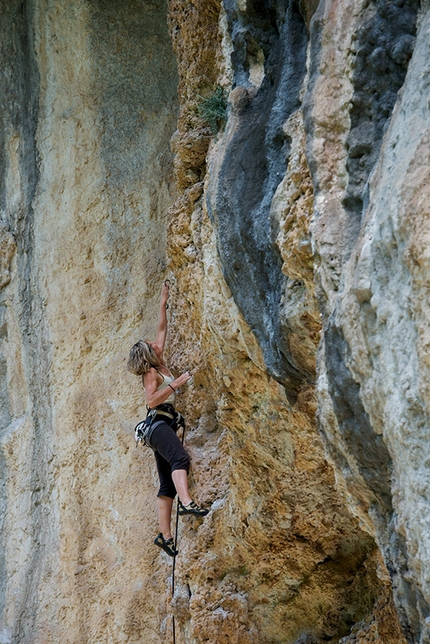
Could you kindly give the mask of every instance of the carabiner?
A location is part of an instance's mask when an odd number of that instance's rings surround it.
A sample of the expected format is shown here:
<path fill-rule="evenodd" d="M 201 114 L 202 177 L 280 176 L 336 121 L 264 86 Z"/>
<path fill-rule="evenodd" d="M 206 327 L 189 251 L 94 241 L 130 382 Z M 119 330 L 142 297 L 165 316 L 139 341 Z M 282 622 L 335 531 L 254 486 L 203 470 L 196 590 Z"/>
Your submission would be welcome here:
<path fill-rule="evenodd" d="M 165 279 L 164 281 L 164 285 L 168 287 L 169 288 L 170 288 L 171 282 L 169 279 Z M 167 302 L 166 305 L 166 311 L 169 307 L 169 305 Z"/>

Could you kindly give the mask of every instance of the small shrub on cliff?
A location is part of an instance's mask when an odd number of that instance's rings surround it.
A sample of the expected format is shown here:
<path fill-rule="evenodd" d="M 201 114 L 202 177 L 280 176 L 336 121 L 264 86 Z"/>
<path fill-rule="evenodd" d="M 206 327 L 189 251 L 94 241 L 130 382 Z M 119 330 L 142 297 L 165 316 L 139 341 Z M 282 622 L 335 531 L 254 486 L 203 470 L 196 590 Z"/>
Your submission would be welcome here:
<path fill-rule="evenodd" d="M 218 86 L 215 92 L 208 98 L 201 97 L 201 102 L 198 107 L 198 114 L 209 126 L 214 134 L 217 134 L 220 129 L 225 122 L 226 118 L 227 102 L 227 97 L 222 87 Z"/>

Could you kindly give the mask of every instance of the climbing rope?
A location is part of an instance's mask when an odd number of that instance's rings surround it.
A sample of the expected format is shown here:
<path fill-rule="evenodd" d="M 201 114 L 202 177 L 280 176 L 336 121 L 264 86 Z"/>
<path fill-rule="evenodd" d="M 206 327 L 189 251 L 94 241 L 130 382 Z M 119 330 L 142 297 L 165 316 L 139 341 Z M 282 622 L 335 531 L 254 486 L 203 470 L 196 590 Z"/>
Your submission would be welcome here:
<path fill-rule="evenodd" d="M 179 497 L 177 497 L 176 517 L 175 524 L 175 530 L 174 547 L 177 551 L 178 534 L 179 516 Z M 175 574 L 176 554 L 173 558 L 172 571 L 172 579 L 171 583 L 172 591 L 171 596 L 173 601 L 175 586 Z M 176 644 L 176 640 L 175 617 L 172 613 L 172 622 L 173 640 L 173 644 Z M 184 444 L 185 432 L 185 423 L 183 427 L 182 440 L 182 445 Z"/>
<path fill-rule="evenodd" d="M 179 514 L 179 497 L 177 497 L 176 517 L 175 524 L 175 532 L 174 545 L 175 551 L 177 548 L 178 536 Z M 171 587 L 172 587 L 171 597 L 173 601 L 175 589 L 175 577 L 176 553 L 173 558 Z M 172 622 L 173 644 L 176 644 L 176 638 L 175 617 L 172 613 Z M 172 282 L 168 279 L 164 279 L 164 285 L 170 288 Z M 182 440 L 182 445 L 184 444 L 185 432 L 185 423 L 183 427 Z M 166 302 L 166 309 L 169 309 L 169 304 Z"/>

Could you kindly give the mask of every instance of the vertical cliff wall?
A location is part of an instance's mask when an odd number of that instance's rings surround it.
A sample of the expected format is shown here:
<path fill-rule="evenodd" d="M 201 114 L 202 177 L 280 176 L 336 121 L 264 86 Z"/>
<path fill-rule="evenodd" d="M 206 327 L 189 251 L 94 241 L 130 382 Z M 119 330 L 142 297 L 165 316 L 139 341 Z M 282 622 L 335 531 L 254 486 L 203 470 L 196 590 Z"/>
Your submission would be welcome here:
<path fill-rule="evenodd" d="M 428 35 L 427 8 L 412 3 L 379 3 L 363 6 L 356 16 L 345 14 L 343 47 L 351 61 L 340 85 L 334 77 L 334 68 L 345 64 L 333 49 L 329 66 L 323 53 L 312 74 L 308 98 L 309 148 L 315 175 L 316 207 L 313 219 L 313 235 L 318 256 L 319 299 L 324 316 L 324 336 L 320 363 L 321 421 L 337 471 L 351 495 L 354 509 L 374 532 L 391 573 L 397 606 L 409 641 L 428 641 L 428 596 L 423 578 L 427 558 L 419 556 L 426 533 L 421 520 L 426 513 L 420 506 L 426 502 L 421 466 L 411 464 L 422 429 L 427 424 L 423 383 L 426 379 L 421 347 L 426 325 L 419 311 L 427 296 L 416 287 L 426 272 L 425 262 L 413 240 L 425 234 L 425 190 L 421 181 L 426 172 L 427 123 L 421 103 L 428 72 L 425 52 Z M 320 171 L 325 142 L 320 115 L 324 101 L 332 101 L 335 90 L 341 98 L 345 120 L 330 116 L 338 125 L 331 142 L 337 166 L 330 176 Z M 319 11 L 315 38 L 325 38 L 329 4 Z M 394 95 L 405 80 L 394 109 Z M 416 19 L 420 27 L 415 45 Z M 419 233 L 412 222 L 420 219 Z M 411 494 L 420 498 L 412 501 Z"/>
<path fill-rule="evenodd" d="M 100 2 L 2 2 L 2 214 L 2 395 L 2 515 L 1 636 L 5 642 L 75 642 L 132 639 L 157 628 L 152 605 L 143 617 L 139 605 L 144 602 L 154 554 L 146 551 L 151 534 L 144 491 L 151 489 L 151 476 L 142 477 L 143 454 L 134 453 L 131 426 L 142 412 L 141 391 L 132 391 L 124 369 L 127 349 L 138 333 L 150 333 L 158 305 L 159 278 L 166 265 L 165 241 L 166 211 L 174 198 L 173 161 L 169 143 L 177 118 L 177 67 L 169 40 L 165 5 Z"/>
<path fill-rule="evenodd" d="M 428 642 L 427 473 L 427 320 L 428 62 L 429 6 L 417 1 L 248 0 L 94 1 L 14 0 L 1 5 L 2 106 L 0 136 L 0 519 L 0 643 L 171 642 L 174 616 L 176 642 L 317 644 L 323 642 L 402 644 Z M 192 458 L 191 483 L 195 499 L 212 508 L 205 519 L 181 518 L 174 598 L 171 594 L 172 561 L 151 543 L 158 530 L 155 505 L 156 474 L 151 451 L 134 447 L 133 426 L 144 413 L 142 384 L 124 370 L 130 344 L 155 332 L 159 291 L 166 276 L 172 284 L 168 349 L 174 373 L 193 368 L 193 383 L 182 389 L 179 406 L 187 418 L 186 444 Z M 208 105 L 223 91 L 215 120 L 208 118 Z"/>

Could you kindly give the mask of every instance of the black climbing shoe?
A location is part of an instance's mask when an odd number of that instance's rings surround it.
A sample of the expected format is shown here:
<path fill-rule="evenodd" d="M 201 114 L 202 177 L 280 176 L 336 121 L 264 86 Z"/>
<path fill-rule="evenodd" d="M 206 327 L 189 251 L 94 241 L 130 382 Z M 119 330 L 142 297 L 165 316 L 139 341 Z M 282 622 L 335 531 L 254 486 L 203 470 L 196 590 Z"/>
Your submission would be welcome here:
<path fill-rule="evenodd" d="M 168 555 L 173 557 L 177 555 L 178 551 L 175 548 L 173 538 L 168 538 L 170 539 L 165 540 L 162 533 L 159 533 L 155 540 L 154 539 L 154 544 L 158 546 L 164 550 Z"/>
<path fill-rule="evenodd" d="M 178 514 L 182 516 L 183 515 L 191 514 L 197 516 L 206 516 L 210 510 L 205 510 L 200 507 L 192 500 L 188 505 L 184 506 L 180 501 L 179 506 Z"/>

